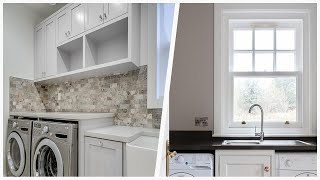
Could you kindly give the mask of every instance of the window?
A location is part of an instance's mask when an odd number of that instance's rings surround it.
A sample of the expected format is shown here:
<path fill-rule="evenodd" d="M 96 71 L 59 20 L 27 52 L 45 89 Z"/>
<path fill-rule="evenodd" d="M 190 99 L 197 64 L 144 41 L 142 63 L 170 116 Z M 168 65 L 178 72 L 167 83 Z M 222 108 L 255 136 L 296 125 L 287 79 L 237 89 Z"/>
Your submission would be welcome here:
<path fill-rule="evenodd" d="M 148 99 L 147 104 L 148 108 L 162 108 L 162 104 L 164 95 L 164 90 L 168 64 L 171 39 L 172 31 L 173 20 L 174 8 L 175 7 L 174 3 L 160 3 L 156 4 L 148 4 L 148 46 L 148 95 Z"/>
<path fill-rule="evenodd" d="M 313 127 L 316 123 L 316 69 L 314 65 L 316 61 L 316 14 L 316 7 L 306 4 L 301 5 L 291 4 L 282 5 L 270 4 L 214 4 L 214 11 L 214 119 L 213 136 L 239 135 L 248 136 L 254 136 L 254 127 L 260 128 L 260 109 L 255 107 L 252 113 L 247 112 L 252 104 L 260 104 L 264 111 L 264 131 L 266 135 L 310 135 L 316 132 Z"/>
<path fill-rule="evenodd" d="M 288 127 L 302 127 L 301 121 L 298 117 L 301 112 L 297 109 L 302 100 L 297 98 L 302 94 L 297 88 L 301 84 L 297 84 L 301 78 L 301 64 L 302 60 L 300 55 L 302 50 L 301 46 L 302 32 L 302 20 L 277 20 L 268 19 L 242 20 L 239 19 L 235 20 L 229 20 L 229 42 L 230 46 L 229 57 L 229 62 L 230 66 L 229 71 L 231 75 L 232 98 L 230 103 L 232 107 L 233 112 L 231 120 L 229 124 L 230 127 L 250 127 L 260 125 L 260 111 L 254 111 L 250 115 L 248 111 L 251 105 L 255 104 L 259 104 L 263 107 L 264 113 L 264 124 L 269 127 L 276 124 L 276 127 L 283 127 L 284 124 Z"/>

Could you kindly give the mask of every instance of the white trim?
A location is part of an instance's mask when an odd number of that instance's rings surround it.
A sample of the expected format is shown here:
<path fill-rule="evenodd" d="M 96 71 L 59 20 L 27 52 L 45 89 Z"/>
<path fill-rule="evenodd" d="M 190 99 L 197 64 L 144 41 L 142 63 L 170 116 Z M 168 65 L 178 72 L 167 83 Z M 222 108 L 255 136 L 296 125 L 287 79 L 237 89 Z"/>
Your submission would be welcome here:
<path fill-rule="evenodd" d="M 147 41 L 148 67 L 148 71 L 147 76 L 148 74 L 147 82 L 148 86 L 147 87 L 147 107 L 148 109 L 157 108 L 162 108 L 163 100 L 163 98 L 158 99 L 156 94 L 157 92 L 157 61 L 157 4 L 148 4 L 147 7 L 148 10 L 147 15 L 147 37 Z"/>
<path fill-rule="evenodd" d="M 229 82 L 233 81 L 226 74 L 226 70 L 229 70 L 229 42 L 228 19 L 246 19 L 250 20 L 253 16 L 256 19 L 289 19 L 293 20 L 302 19 L 303 23 L 303 54 L 297 54 L 298 58 L 303 59 L 303 65 L 298 63 L 297 64 L 297 71 L 293 72 L 278 72 L 274 74 L 282 76 L 289 76 L 295 74 L 298 76 L 297 80 L 298 92 L 302 92 L 302 95 L 297 95 L 299 99 L 298 101 L 302 102 L 303 108 L 301 116 L 296 118 L 303 119 L 302 128 L 266 128 L 265 130 L 266 136 L 275 134 L 279 134 L 279 132 L 284 135 L 311 135 L 312 120 L 310 116 L 315 117 L 316 115 L 316 109 L 314 101 L 316 95 L 314 91 L 314 80 L 313 76 L 316 71 L 311 65 L 311 61 L 315 64 L 315 56 L 316 52 L 310 50 L 310 44 L 315 45 L 311 36 L 315 34 L 315 32 L 311 33 L 311 26 L 315 27 L 310 20 L 310 14 L 315 15 L 314 9 L 309 6 L 308 7 L 292 5 L 288 4 L 288 7 L 280 9 L 271 9 L 269 4 L 266 10 L 262 5 L 249 5 L 250 8 L 238 9 L 244 6 L 233 4 L 215 4 L 214 15 L 214 39 L 215 37 L 214 46 L 214 98 L 214 127 L 213 136 L 222 136 L 234 134 L 251 135 L 254 133 L 254 128 L 229 128 L 227 125 L 230 118 L 230 108 L 226 102 L 230 102 L 230 95 L 232 91 Z M 266 76 L 271 76 L 266 72 L 256 72 L 255 75 Z M 240 75 L 245 75 L 245 73 L 241 74 L 243 72 L 236 72 Z M 296 45 L 302 44 L 297 41 Z M 302 47 L 297 46 L 297 50 Z M 314 57 L 310 60 L 310 56 Z M 298 72 L 302 69 L 302 73 Z"/>

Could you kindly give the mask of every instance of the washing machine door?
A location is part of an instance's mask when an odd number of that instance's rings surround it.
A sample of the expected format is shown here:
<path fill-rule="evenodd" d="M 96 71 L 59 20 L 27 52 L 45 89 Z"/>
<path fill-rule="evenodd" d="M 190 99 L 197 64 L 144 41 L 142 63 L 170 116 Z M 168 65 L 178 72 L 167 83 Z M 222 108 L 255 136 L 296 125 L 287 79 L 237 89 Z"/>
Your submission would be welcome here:
<path fill-rule="evenodd" d="M 294 177 L 316 177 L 317 175 L 317 174 L 310 172 L 304 172 L 299 174 L 298 174 Z"/>
<path fill-rule="evenodd" d="M 195 177 L 191 174 L 186 172 L 177 172 L 170 174 L 169 177 Z"/>
<path fill-rule="evenodd" d="M 32 169 L 35 176 L 63 176 L 63 163 L 61 154 L 58 147 L 57 146 L 52 140 L 46 138 L 42 140 L 41 140 L 36 149 L 34 153 L 33 161 L 33 165 Z"/>
<path fill-rule="evenodd" d="M 15 132 L 11 132 L 7 139 L 7 162 L 11 173 L 15 176 L 21 176 L 24 170 L 26 162 L 26 154 L 24 145 L 22 140 L 19 134 Z"/>

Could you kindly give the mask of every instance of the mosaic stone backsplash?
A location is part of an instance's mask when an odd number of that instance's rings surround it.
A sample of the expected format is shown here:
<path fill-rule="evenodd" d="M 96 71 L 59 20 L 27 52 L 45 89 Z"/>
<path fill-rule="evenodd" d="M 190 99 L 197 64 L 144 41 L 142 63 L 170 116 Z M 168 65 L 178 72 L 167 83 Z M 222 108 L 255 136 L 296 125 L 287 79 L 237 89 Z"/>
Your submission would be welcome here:
<path fill-rule="evenodd" d="M 147 109 L 147 66 L 143 66 L 138 69 L 124 74 L 110 76 L 96 77 L 74 81 L 66 82 L 59 84 L 42 85 L 35 83 L 36 91 L 31 93 L 38 94 L 47 112 L 108 112 L 115 113 L 115 124 L 120 125 L 153 128 L 160 128 L 161 113 L 161 109 Z M 12 106 L 12 111 L 21 111 L 25 109 L 16 108 L 18 106 Z M 10 90 L 10 94 L 15 92 L 17 88 L 11 87 Z M 11 100 L 12 102 L 17 101 L 15 96 Z"/>
<path fill-rule="evenodd" d="M 10 111 L 12 112 L 16 111 L 27 112 L 45 112 L 46 110 L 44 105 L 38 92 L 37 93 L 37 89 L 34 84 L 33 81 L 29 80 L 22 79 L 20 78 L 10 77 L 10 96 L 9 94 L 10 102 Z"/>

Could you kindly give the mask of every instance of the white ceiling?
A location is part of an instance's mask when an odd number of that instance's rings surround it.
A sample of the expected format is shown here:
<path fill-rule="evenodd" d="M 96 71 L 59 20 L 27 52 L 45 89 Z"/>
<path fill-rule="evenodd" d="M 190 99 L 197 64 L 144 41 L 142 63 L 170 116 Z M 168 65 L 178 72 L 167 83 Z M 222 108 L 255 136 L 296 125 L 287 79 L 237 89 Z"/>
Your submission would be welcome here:
<path fill-rule="evenodd" d="M 65 3 L 56 3 L 55 5 L 51 5 L 48 3 L 23 3 L 24 6 L 32 11 L 36 14 L 42 18 L 40 19 L 44 19 L 48 17 L 59 9 L 65 5 L 67 4 Z"/>

